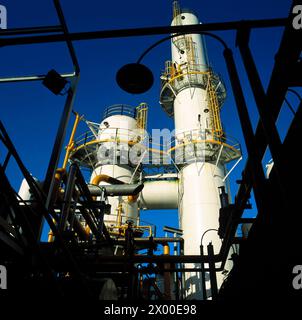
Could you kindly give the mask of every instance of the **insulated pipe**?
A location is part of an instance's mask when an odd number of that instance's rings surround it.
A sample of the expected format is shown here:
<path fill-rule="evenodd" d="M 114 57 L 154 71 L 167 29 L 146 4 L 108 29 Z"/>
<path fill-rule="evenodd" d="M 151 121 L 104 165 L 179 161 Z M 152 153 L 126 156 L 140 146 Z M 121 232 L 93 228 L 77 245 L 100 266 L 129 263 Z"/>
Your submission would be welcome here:
<path fill-rule="evenodd" d="M 142 190 L 138 199 L 138 204 L 141 210 L 142 209 L 148 210 L 153 209 L 178 209 L 178 180 L 157 180 L 153 181 L 144 181 L 144 189 Z"/>
<path fill-rule="evenodd" d="M 115 185 L 124 185 L 125 183 L 120 180 L 117 179 L 109 176 L 105 174 L 101 174 L 96 176 L 95 176 L 92 181 L 92 184 L 95 185 L 99 185 L 100 182 L 104 182 Z M 138 197 L 137 195 L 129 195 L 128 198 L 128 202 L 131 203 L 132 203 L 136 201 Z"/>
<path fill-rule="evenodd" d="M 88 185 L 89 190 L 92 196 L 100 196 L 102 193 L 102 189 L 104 189 L 107 196 L 130 196 L 134 198 L 138 196 L 139 192 L 141 192 L 144 186 L 145 185 L 141 183 L 139 184 L 134 184 L 114 185 L 107 185 L 97 186 L 93 184 Z"/>

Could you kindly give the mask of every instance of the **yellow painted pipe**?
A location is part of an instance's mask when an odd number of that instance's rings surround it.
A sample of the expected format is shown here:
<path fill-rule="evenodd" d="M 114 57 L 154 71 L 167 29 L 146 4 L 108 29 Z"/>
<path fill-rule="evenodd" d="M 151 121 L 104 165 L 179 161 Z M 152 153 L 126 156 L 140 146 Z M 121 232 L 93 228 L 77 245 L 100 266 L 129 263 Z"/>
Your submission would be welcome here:
<path fill-rule="evenodd" d="M 53 242 L 54 240 L 54 235 L 52 230 L 50 229 L 49 233 L 48 234 L 48 242 Z M 55 223 L 56 223 L 55 219 L 52 219 L 54 224 Z"/>
<path fill-rule="evenodd" d="M 53 237 L 53 232 L 50 230 L 48 234 L 48 242 L 53 242 L 54 236 Z"/>
<path fill-rule="evenodd" d="M 88 236 L 89 236 L 91 231 L 90 227 L 87 225 L 86 224 L 85 231 Z"/>
<path fill-rule="evenodd" d="M 128 203 L 132 203 L 136 202 L 139 196 L 139 194 L 135 195 L 129 195 L 128 198 Z"/>
<path fill-rule="evenodd" d="M 61 181 L 62 177 L 66 172 L 65 168 L 59 168 L 57 169 L 56 170 L 55 175 L 55 179 L 59 182 Z"/>
<path fill-rule="evenodd" d="M 170 255 L 170 248 L 168 244 L 165 244 L 163 250 L 164 248 L 164 255 Z"/>
<path fill-rule="evenodd" d="M 98 185 L 102 182 L 106 182 L 110 184 L 116 184 L 114 185 L 121 184 L 126 184 L 120 180 L 117 179 L 109 176 L 105 174 L 101 174 L 96 176 L 95 176 L 92 181 L 93 186 L 94 185 Z M 128 201 L 129 203 L 133 203 L 138 200 L 139 195 L 138 194 L 136 195 L 132 195 L 128 196 Z"/>
<path fill-rule="evenodd" d="M 118 209 L 117 207 L 118 217 L 117 225 L 119 228 L 122 224 L 122 204 L 119 204 Z"/>
<path fill-rule="evenodd" d="M 110 184 L 126 184 L 120 180 L 117 179 L 109 176 L 105 174 L 101 174 L 96 176 L 95 176 L 92 181 L 93 186 L 94 185 L 98 185 L 102 182 L 106 182 Z"/>

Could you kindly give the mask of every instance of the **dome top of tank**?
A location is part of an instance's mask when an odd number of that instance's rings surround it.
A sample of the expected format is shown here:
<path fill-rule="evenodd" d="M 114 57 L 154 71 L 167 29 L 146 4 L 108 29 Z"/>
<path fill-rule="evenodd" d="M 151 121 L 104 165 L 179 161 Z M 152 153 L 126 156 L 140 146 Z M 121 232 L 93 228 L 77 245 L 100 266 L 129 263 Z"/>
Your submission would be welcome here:
<path fill-rule="evenodd" d="M 181 13 L 179 14 L 191 13 L 189 14 L 194 14 L 196 16 L 198 15 L 192 10 L 188 8 L 181 8 Z"/>

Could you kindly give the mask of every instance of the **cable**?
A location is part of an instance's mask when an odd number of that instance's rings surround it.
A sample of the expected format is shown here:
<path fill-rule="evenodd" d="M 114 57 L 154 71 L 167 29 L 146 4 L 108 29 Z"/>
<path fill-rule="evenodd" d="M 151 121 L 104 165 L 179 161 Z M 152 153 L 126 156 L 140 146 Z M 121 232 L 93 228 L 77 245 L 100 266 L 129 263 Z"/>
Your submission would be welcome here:
<path fill-rule="evenodd" d="M 295 94 L 299 99 L 301 103 L 302 101 L 302 97 L 301 96 L 296 90 L 292 89 L 289 88 L 287 91 L 292 93 Z"/>
<path fill-rule="evenodd" d="M 185 32 L 182 32 L 174 34 L 170 36 L 168 36 L 156 42 L 144 51 L 139 58 L 136 63 L 140 64 L 142 60 L 146 55 L 148 53 L 155 47 L 164 42 L 167 40 L 183 35 L 190 34 L 198 34 L 202 35 L 209 36 L 217 40 L 222 44 L 225 49 L 229 48 L 228 47 L 225 41 L 221 39 L 222 38 L 218 36 L 209 32 L 196 32 L 189 31 Z"/>
<path fill-rule="evenodd" d="M 211 229 L 213 228 L 206 230 L 203 234 L 201 238 L 201 244 L 202 246 L 203 238 L 207 232 L 214 231 L 218 232 L 218 229 Z"/>
<path fill-rule="evenodd" d="M 292 113 L 294 114 L 292 115 L 296 115 L 296 112 L 291 105 L 288 100 L 289 99 L 284 98 L 284 100 Z"/>

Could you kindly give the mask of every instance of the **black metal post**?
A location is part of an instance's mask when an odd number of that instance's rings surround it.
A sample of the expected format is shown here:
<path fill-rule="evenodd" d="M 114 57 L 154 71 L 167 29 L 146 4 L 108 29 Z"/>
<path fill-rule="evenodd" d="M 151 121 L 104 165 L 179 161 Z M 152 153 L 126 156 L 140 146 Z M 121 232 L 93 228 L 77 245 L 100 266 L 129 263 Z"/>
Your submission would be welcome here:
<path fill-rule="evenodd" d="M 9 152 L 8 152 L 6 157 L 3 163 L 3 167 L 2 165 L 4 171 L 5 171 L 11 157 L 11 153 Z"/>
<path fill-rule="evenodd" d="M 201 261 L 201 281 L 203 296 L 203 300 L 206 300 L 207 299 L 206 284 L 204 263 L 205 262 Z M 200 254 L 202 258 L 204 255 L 203 245 L 201 243 L 200 248 Z"/>
<path fill-rule="evenodd" d="M 210 278 L 211 290 L 211 294 L 212 300 L 216 300 L 218 295 L 218 291 L 216 273 L 215 267 L 214 252 L 214 248 L 211 242 L 207 246 L 208 255 L 209 259 L 209 265 L 210 273 L 209 271 Z"/>
<path fill-rule="evenodd" d="M 79 63 L 78 62 L 74 48 L 71 40 L 69 36 L 69 32 L 68 29 L 63 12 L 63 11 L 60 4 L 60 0 L 54 0 L 54 4 L 57 12 L 58 17 L 60 21 L 63 32 L 66 38 L 66 43 L 71 57 L 76 75 L 79 75 L 80 71 Z"/>
<path fill-rule="evenodd" d="M 106 239 L 109 244 L 112 244 L 112 240 L 108 231 L 102 220 L 98 219 L 102 213 L 100 212 L 96 212 L 96 209 L 94 203 L 96 202 L 93 200 L 88 187 L 82 174 L 80 170 L 77 170 L 77 179 L 76 183 L 81 193 L 81 197 L 82 197 L 87 200 L 88 206 L 87 204 L 88 209 L 84 208 L 85 207 L 80 207 L 81 212 L 92 232 L 96 237 L 97 239 L 101 239 L 103 233 Z M 88 211 L 89 208 L 89 213 Z"/>
<path fill-rule="evenodd" d="M 59 232 L 61 232 L 65 231 L 67 221 L 68 221 L 70 209 L 71 209 L 71 202 L 75 186 L 76 175 L 78 168 L 76 165 L 71 165 L 69 171 L 66 186 L 64 197 L 64 201 L 62 207 L 59 225 Z"/>
<path fill-rule="evenodd" d="M 247 149 L 249 156 L 249 160 L 251 164 L 251 173 L 253 182 L 253 186 L 255 194 L 255 199 L 260 212 L 261 211 L 264 212 L 266 207 L 264 203 L 266 200 L 265 181 L 265 177 L 256 145 L 255 138 L 246 103 L 241 85 L 236 66 L 234 60 L 232 51 L 228 48 L 226 48 L 223 53 L 225 58 L 226 63 L 235 100 L 240 121 Z"/>
<path fill-rule="evenodd" d="M 54 174 L 56 169 L 58 165 L 59 160 L 65 137 L 67 127 L 72 109 L 74 101 L 76 91 L 79 79 L 80 72 L 80 68 L 72 42 L 69 36 L 69 32 L 59 0 L 54 0 L 54 3 L 64 36 L 72 61 L 74 66 L 75 76 L 70 87 L 68 91 L 64 109 L 61 118 L 55 141 L 47 171 L 43 187 L 44 191 L 48 194 L 47 203 L 47 208 L 51 197 L 54 184 Z"/>
<path fill-rule="evenodd" d="M 48 195 L 48 202 L 50 198 L 54 184 L 54 179 L 55 171 L 57 168 L 60 156 L 64 141 L 67 127 L 71 113 L 73 104 L 74 102 L 75 94 L 79 78 L 75 76 L 72 86 L 69 88 L 63 112 L 61 118 L 55 141 L 48 167 L 44 182 L 43 189 Z"/>

